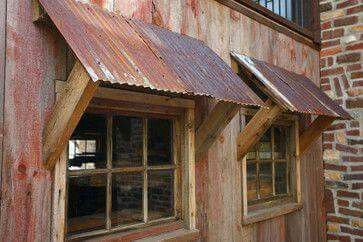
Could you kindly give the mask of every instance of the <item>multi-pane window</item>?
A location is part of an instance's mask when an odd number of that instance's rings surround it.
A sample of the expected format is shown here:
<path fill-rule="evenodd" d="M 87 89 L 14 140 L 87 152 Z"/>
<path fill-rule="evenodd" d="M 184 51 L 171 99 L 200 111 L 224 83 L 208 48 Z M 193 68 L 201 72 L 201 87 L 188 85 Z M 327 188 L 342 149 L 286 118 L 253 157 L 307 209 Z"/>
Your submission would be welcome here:
<path fill-rule="evenodd" d="M 288 146 L 289 144 L 288 127 L 276 125 L 273 125 L 262 137 L 258 143 L 254 147 L 246 156 L 247 164 L 247 193 L 248 205 L 256 204 L 256 203 L 273 199 L 285 196 L 289 194 L 289 155 L 290 157 Z"/>
<path fill-rule="evenodd" d="M 67 230 L 68 234 L 78 234 L 95 230 L 110 231 L 114 229 L 151 223 L 162 220 L 176 218 L 177 168 L 177 164 L 175 156 L 174 129 L 173 119 L 135 117 L 118 115 L 84 114 L 69 142 L 68 151 L 68 175 Z"/>

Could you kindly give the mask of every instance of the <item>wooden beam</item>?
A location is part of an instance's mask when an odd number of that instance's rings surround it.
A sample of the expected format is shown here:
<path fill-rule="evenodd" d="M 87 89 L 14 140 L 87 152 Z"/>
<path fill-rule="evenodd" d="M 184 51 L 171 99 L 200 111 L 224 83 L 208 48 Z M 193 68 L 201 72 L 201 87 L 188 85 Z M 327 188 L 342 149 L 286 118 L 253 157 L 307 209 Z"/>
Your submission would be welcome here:
<path fill-rule="evenodd" d="M 318 116 L 310 125 L 299 137 L 299 144 L 300 154 L 303 154 L 309 147 L 313 142 L 319 138 L 324 130 L 330 126 L 335 119 L 336 118 L 324 116 Z"/>
<path fill-rule="evenodd" d="M 99 87 L 96 92 L 94 96 L 95 98 L 108 99 L 116 101 L 123 101 L 143 104 L 150 105 L 165 106 L 169 107 L 186 108 L 195 108 L 194 100 L 182 98 L 178 98 L 166 96 L 157 95 L 125 90 L 113 88 Z M 61 92 L 64 88 L 66 82 L 60 80 L 56 80 L 55 85 L 56 93 Z"/>
<path fill-rule="evenodd" d="M 195 142 L 196 160 L 197 162 L 204 155 L 213 144 L 218 137 L 234 116 L 236 115 L 240 108 L 239 105 L 232 103 L 219 101 L 215 106 L 209 114 L 202 123 L 196 132 Z"/>
<path fill-rule="evenodd" d="M 45 128 L 43 135 L 43 161 L 45 166 L 49 169 L 53 169 L 56 162 L 65 148 L 70 137 L 77 125 L 83 113 L 97 89 L 98 83 L 92 81 L 87 72 L 79 61 L 77 61 L 74 66 L 68 78 L 66 86 L 62 92 L 54 107 L 51 117 Z"/>
<path fill-rule="evenodd" d="M 268 129 L 271 125 L 282 112 L 282 110 L 278 105 L 274 103 L 270 99 L 266 103 L 270 108 L 262 108 L 257 112 L 238 136 L 237 139 L 237 160 L 241 160 L 245 156 L 252 146 L 256 144 L 258 141 Z"/>

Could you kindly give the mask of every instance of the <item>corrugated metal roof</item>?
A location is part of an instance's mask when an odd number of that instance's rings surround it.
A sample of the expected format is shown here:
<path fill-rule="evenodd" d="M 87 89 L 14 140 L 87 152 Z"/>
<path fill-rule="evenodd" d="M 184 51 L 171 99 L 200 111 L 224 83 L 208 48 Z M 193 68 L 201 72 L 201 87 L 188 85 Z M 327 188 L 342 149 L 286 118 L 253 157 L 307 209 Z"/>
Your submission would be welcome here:
<path fill-rule="evenodd" d="M 233 71 L 218 55 L 200 41 L 165 29 L 135 20 L 130 20 L 92 5 L 82 3 L 71 0 L 40 0 L 40 2 L 73 51 L 94 81 L 99 80 L 142 87 L 160 91 L 194 95 L 210 96 L 219 100 L 234 102 L 239 104 L 264 106 L 262 101 Z"/>
<path fill-rule="evenodd" d="M 317 115 L 324 115 L 333 117 L 337 117 L 345 119 L 351 119 L 351 116 L 343 108 L 338 105 L 314 84 L 311 80 L 304 76 L 288 71 L 284 69 L 247 56 L 232 52 L 231 54 L 241 65 L 243 72 L 249 76 L 254 75 L 250 79 L 266 94 L 276 102 L 285 108 L 291 111 Z"/>

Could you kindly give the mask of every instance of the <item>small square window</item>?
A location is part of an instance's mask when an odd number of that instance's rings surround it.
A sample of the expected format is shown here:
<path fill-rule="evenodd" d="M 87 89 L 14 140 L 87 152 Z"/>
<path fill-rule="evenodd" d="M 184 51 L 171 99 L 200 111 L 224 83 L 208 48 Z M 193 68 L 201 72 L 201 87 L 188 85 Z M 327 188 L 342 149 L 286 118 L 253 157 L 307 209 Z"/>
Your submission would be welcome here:
<path fill-rule="evenodd" d="M 299 169 L 297 153 L 296 152 L 296 142 L 297 122 L 294 116 L 289 116 L 288 121 L 285 120 L 281 121 L 277 120 L 264 134 L 260 139 L 247 154 L 245 158 L 242 162 L 242 185 L 243 189 L 242 193 L 243 201 L 243 210 L 244 220 L 257 222 L 253 218 L 264 220 L 262 214 L 268 210 L 278 209 L 285 204 L 293 204 L 290 206 L 295 206 L 299 201 L 297 190 L 297 186 L 299 186 L 297 169 Z M 252 118 L 248 114 L 245 119 L 247 123 Z M 254 112 L 250 109 L 246 114 Z"/>

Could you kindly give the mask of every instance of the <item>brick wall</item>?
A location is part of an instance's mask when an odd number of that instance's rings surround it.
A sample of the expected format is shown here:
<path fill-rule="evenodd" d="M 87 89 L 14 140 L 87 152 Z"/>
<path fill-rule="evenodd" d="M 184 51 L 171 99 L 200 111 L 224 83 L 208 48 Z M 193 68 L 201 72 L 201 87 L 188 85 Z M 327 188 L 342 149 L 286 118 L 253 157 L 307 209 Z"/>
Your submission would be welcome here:
<path fill-rule="evenodd" d="M 355 119 L 351 121 L 336 121 L 323 136 L 325 173 L 325 204 L 327 215 L 327 235 L 328 241 L 363 241 L 363 140 L 362 136 L 363 132 L 363 55 L 363 0 L 324 0 L 320 1 L 321 13 L 322 42 L 321 59 L 321 88 L 331 97 L 348 110 Z"/>

